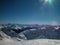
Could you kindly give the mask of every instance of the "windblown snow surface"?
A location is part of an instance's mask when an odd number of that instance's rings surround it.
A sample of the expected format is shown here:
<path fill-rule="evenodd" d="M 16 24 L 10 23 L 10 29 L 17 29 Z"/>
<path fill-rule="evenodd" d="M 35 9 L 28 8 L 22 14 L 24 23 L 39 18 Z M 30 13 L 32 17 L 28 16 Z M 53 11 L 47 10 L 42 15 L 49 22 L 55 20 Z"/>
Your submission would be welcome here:
<path fill-rule="evenodd" d="M 55 40 L 45 39 L 41 39 L 29 40 L 24 40 L 18 41 L 10 39 L 5 38 L 2 40 L 0 40 L 0 45 L 60 45 L 60 40 Z"/>

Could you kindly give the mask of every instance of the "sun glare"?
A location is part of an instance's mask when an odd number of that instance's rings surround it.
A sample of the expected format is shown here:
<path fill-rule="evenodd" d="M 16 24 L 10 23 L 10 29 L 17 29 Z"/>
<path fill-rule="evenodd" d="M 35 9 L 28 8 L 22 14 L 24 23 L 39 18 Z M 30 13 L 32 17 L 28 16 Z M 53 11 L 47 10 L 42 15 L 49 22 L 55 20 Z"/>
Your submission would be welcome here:
<path fill-rule="evenodd" d="M 52 2 L 52 0 L 45 0 L 45 3 L 51 4 Z"/>

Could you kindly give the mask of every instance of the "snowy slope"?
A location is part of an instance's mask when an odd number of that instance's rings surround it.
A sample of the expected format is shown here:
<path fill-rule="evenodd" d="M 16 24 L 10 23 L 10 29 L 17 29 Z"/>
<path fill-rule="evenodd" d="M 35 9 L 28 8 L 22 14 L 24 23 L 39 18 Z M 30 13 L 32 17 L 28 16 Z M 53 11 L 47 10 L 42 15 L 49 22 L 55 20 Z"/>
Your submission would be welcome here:
<path fill-rule="evenodd" d="M 39 39 L 31 40 L 27 40 L 15 41 L 11 39 L 6 39 L 5 37 L 5 39 L 0 41 L 0 45 L 60 45 L 60 40 L 55 40 L 43 39 Z"/>

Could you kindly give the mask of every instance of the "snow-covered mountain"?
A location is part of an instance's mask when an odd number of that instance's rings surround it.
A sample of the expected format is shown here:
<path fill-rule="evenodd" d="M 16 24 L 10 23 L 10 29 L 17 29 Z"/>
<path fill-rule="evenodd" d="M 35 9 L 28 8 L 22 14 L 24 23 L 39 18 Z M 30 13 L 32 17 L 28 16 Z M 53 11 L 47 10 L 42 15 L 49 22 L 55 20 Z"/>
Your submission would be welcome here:
<path fill-rule="evenodd" d="M 35 25 L 31 25 L 27 24 L 29 25 L 16 24 L 2 24 L 4 25 L 0 25 L 0 45 L 5 45 L 3 44 L 8 45 L 20 45 L 18 44 L 23 45 L 55 45 L 55 44 L 58 45 L 60 44 L 60 26 L 56 25 L 55 26 L 49 25 L 37 25 L 33 24 Z M 47 41 L 47 42 L 46 43 L 46 41 Z M 2 42 L 3 42 L 3 43 L 2 44 Z M 7 42 L 8 42 L 8 43 L 7 44 Z M 56 43 L 57 43 L 58 44 L 56 44 Z"/>
<path fill-rule="evenodd" d="M 2 36 L 1 35 L 5 35 L 3 36 L 6 37 L 10 36 L 9 37 L 13 38 L 22 39 L 29 39 L 27 40 L 35 39 L 39 39 L 37 38 L 42 39 L 40 38 L 47 39 L 45 38 L 50 39 L 60 39 L 60 26 L 56 26 L 48 25 L 34 25 L 36 24 L 32 25 L 24 25 L 20 24 L 22 25 L 16 24 L 7 24 L 3 25 L 0 25 L 0 32 L 0 37 L 4 37 Z M 5 36 L 6 34 L 7 36 Z M 2 34 L 2 33 L 3 33 L 4 34 Z"/>

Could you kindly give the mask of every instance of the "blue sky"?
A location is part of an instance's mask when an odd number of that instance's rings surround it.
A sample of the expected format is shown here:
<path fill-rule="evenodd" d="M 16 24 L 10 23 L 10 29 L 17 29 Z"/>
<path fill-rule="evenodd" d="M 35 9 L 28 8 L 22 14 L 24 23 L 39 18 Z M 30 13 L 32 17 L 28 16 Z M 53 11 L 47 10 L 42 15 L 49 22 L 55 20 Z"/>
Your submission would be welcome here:
<path fill-rule="evenodd" d="M 31 23 L 35 24 L 33 23 L 42 24 L 49 24 L 53 22 L 56 23 L 60 24 L 60 19 L 59 21 L 60 17 L 60 1 L 59 0 L 55 0 L 50 3 L 52 4 L 49 4 L 48 0 L 47 2 L 44 0 L 0 0 L 0 23 L 13 23 L 26 24 L 33 24 Z"/>

